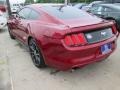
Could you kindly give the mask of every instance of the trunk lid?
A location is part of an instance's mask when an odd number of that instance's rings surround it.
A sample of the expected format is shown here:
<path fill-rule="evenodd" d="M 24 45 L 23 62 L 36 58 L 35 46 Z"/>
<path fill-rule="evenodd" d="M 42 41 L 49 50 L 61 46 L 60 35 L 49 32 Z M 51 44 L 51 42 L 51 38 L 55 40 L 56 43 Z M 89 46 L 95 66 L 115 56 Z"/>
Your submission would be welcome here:
<path fill-rule="evenodd" d="M 64 20 L 63 21 L 63 22 L 65 25 L 70 27 L 71 28 L 81 27 L 86 26 L 97 24 L 101 23 L 103 20 L 99 18 L 95 17 L 91 16 L 93 17 L 89 17 L 78 19 Z"/>

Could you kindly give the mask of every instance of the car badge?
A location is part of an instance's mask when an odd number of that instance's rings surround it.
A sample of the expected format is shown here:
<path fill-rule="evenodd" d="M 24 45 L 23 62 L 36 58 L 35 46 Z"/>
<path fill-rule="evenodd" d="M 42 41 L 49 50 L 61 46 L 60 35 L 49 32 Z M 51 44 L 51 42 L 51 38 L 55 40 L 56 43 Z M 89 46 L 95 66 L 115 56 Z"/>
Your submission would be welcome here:
<path fill-rule="evenodd" d="M 107 33 L 105 32 L 101 32 L 102 37 L 103 36 L 106 36 Z"/>

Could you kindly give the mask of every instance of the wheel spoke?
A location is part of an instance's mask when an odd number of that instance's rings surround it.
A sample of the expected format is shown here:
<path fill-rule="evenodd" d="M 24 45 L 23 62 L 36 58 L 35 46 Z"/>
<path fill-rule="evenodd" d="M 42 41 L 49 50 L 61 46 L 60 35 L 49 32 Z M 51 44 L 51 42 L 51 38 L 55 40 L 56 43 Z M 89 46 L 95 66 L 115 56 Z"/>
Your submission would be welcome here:
<path fill-rule="evenodd" d="M 34 54 L 39 57 L 41 56 L 38 54 Z"/>
<path fill-rule="evenodd" d="M 33 52 L 34 49 L 32 45 L 30 45 L 30 48 Z"/>
<path fill-rule="evenodd" d="M 40 57 L 36 56 L 36 60 L 40 65 Z"/>

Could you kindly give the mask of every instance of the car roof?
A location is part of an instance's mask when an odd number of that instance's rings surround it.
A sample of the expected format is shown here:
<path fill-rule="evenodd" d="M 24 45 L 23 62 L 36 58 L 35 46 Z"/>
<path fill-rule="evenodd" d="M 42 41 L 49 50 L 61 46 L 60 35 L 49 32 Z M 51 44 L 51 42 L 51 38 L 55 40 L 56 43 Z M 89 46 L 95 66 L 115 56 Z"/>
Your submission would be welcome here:
<path fill-rule="evenodd" d="M 99 5 L 105 6 L 111 8 L 117 9 L 120 10 L 120 6 L 117 4 L 101 4 Z"/>
<path fill-rule="evenodd" d="M 29 8 L 33 8 L 35 10 L 39 12 L 40 8 L 42 9 L 43 7 L 47 7 L 52 6 L 50 7 L 54 6 L 52 7 L 57 6 L 63 6 L 65 4 L 57 3 L 39 3 L 41 4 L 37 3 L 39 4 L 34 4 L 26 5 L 25 7 Z"/>

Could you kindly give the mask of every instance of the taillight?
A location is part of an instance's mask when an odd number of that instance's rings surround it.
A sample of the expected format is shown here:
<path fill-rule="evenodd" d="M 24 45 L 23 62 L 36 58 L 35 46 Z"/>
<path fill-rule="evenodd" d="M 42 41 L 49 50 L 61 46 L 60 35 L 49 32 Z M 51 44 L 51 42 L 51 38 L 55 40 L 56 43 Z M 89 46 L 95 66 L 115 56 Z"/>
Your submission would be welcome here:
<path fill-rule="evenodd" d="M 83 33 L 79 33 L 81 34 L 77 34 L 67 35 L 64 39 L 64 41 L 67 46 L 74 46 L 85 45 L 87 42 Z"/>

